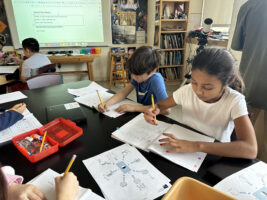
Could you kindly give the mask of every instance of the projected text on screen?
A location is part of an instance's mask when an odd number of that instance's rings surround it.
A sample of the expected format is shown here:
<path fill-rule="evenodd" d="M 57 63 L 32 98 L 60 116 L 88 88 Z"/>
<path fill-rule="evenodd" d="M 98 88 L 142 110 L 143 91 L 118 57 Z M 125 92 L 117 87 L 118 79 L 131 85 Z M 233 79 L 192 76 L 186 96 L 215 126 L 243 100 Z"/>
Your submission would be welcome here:
<path fill-rule="evenodd" d="M 19 38 L 20 44 L 24 38 L 35 37 L 39 42 L 41 46 L 84 46 L 88 43 L 97 42 L 104 42 L 104 40 L 101 0 L 24 0 L 12 0 L 12 4 Z"/>

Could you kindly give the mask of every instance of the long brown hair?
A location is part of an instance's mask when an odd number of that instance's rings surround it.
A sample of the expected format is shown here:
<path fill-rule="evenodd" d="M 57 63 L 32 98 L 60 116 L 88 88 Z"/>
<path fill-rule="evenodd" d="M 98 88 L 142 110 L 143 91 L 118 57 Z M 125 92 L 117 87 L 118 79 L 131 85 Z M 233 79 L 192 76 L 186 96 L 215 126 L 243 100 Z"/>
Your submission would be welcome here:
<path fill-rule="evenodd" d="M 0 200 L 7 200 L 7 184 L 3 173 L 1 169 L 2 165 L 0 163 Z"/>
<path fill-rule="evenodd" d="M 211 75 L 217 76 L 217 77 L 221 82 L 223 86 L 228 85 L 233 89 L 238 91 L 241 93 L 243 93 L 245 89 L 245 86 L 242 78 L 236 66 L 236 62 L 234 57 L 233 56 L 227 49 L 223 48 L 208 48 L 204 49 L 197 55 L 195 57 L 192 64 L 192 71 L 196 69 L 202 70 L 206 72 Z"/>

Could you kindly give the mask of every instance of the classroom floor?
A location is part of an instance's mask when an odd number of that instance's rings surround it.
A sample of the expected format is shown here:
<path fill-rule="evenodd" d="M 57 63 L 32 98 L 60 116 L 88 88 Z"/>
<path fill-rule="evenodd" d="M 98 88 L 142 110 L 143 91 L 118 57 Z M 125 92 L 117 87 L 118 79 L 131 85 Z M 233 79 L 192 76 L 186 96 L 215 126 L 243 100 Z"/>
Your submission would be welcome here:
<path fill-rule="evenodd" d="M 171 114 L 167 116 L 177 121 L 181 121 L 181 112 L 180 106 L 176 106 L 171 109 Z M 178 89 L 181 83 L 182 82 L 167 82 L 166 85 L 167 94 L 170 96 L 174 91 Z M 114 86 L 112 86 L 111 90 L 115 92 L 117 92 L 123 89 L 123 84 L 117 84 Z M 106 88 L 109 88 L 109 81 L 98 81 L 97 83 Z M 136 94 L 135 90 L 133 91 L 132 91 L 128 97 L 130 99 L 136 102 Z"/>

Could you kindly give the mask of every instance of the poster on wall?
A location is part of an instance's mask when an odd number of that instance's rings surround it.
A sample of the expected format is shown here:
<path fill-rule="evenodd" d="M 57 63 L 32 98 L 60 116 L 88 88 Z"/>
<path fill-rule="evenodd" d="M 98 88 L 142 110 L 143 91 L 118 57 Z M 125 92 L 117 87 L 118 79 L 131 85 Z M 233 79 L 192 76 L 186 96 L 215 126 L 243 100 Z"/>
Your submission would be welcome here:
<path fill-rule="evenodd" d="M 4 44 L 4 46 L 13 46 L 11 38 L 10 30 L 9 29 L 7 20 L 6 13 L 4 5 L 3 0 L 0 0 L 0 42 Z"/>
<path fill-rule="evenodd" d="M 111 13 L 112 35 L 112 44 L 127 44 L 142 43 L 140 44 L 146 43 L 147 39 L 147 0 L 111 0 Z"/>

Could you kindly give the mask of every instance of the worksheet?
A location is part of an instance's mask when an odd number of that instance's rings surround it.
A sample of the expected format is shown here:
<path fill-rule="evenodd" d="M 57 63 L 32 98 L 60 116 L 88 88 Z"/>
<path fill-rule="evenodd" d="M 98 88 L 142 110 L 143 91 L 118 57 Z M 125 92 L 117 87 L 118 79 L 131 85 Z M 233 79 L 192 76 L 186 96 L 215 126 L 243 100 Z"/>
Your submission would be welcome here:
<path fill-rule="evenodd" d="M 109 90 L 105 88 L 95 82 L 91 82 L 89 86 L 77 89 L 68 89 L 68 93 L 69 93 L 75 96 L 85 96 L 96 92 L 96 90 L 101 91 L 105 91 Z"/>
<path fill-rule="evenodd" d="M 157 198 L 162 195 L 166 193 L 171 187 L 170 180 L 145 159 L 145 157 L 135 148 L 127 144 L 125 144 L 120 146 L 83 161 L 84 164 L 99 186 L 103 193 L 106 199 L 111 200 L 151 200 Z"/>
<path fill-rule="evenodd" d="M 267 164 L 261 161 L 258 162 L 227 177 L 213 187 L 232 196 L 238 199 L 247 200 L 266 200 L 267 198 Z"/>
<path fill-rule="evenodd" d="M 56 172 L 51 169 L 47 169 L 47 170 L 43 172 L 39 175 L 27 183 L 37 186 L 45 195 L 47 199 L 48 200 L 56 200 L 55 185 L 55 180 L 54 182 L 55 177 L 61 176 L 60 174 Z M 104 200 L 103 198 L 94 193 L 89 189 L 81 187 L 79 187 L 79 190 L 77 195 L 75 199 L 78 200 L 91 200 L 89 199 L 96 200 Z"/>
<path fill-rule="evenodd" d="M 0 143 L 2 143 L 10 140 L 14 137 L 23 133 L 39 128 L 43 126 L 38 120 L 35 116 L 26 109 L 24 112 L 25 113 L 23 119 L 22 119 L 10 127 L 0 132 Z"/>
<path fill-rule="evenodd" d="M 13 92 L 0 95 L 0 104 L 14 101 L 21 99 L 27 98 L 28 97 L 21 92 L 19 91 L 16 92 Z"/>
<path fill-rule="evenodd" d="M 116 139 L 134 146 L 138 148 L 148 152 L 149 150 L 148 148 L 154 140 L 160 136 L 167 128 L 171 126 L 172 125 L 158 120 L 157 121 L 158 125 L 153 125 L 146 122 L 144 118 L 144 114 L 142 113 L 141 113 L 133 119 L 121 127 L 119 127 L 119 129 L 112 133 L 112 137 Z"/>

